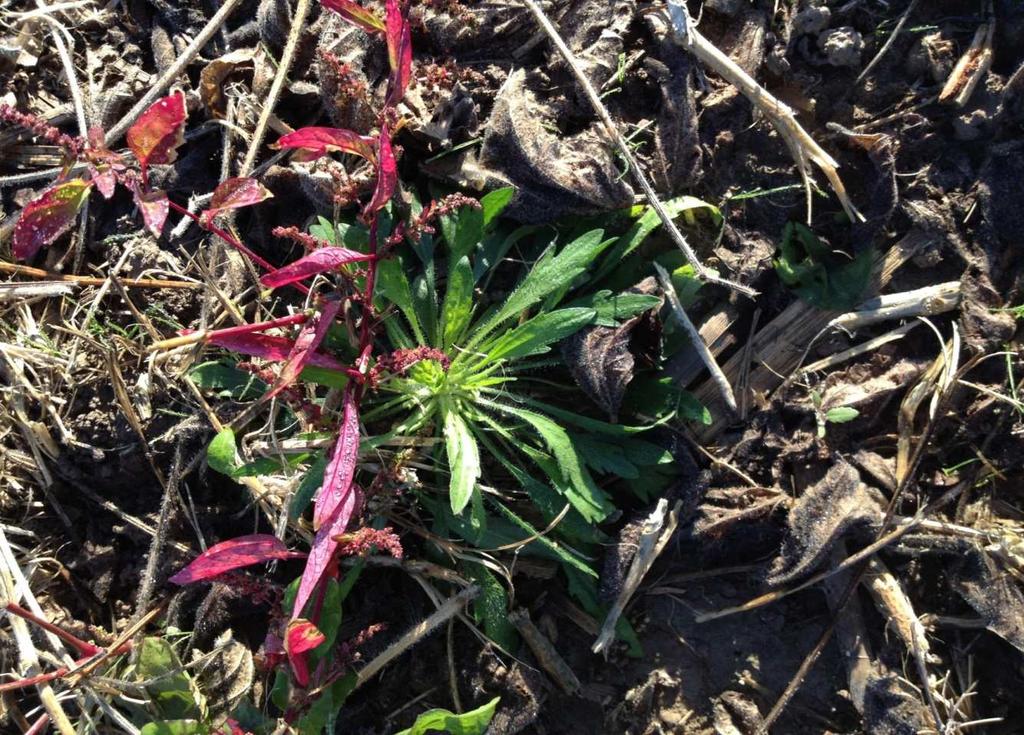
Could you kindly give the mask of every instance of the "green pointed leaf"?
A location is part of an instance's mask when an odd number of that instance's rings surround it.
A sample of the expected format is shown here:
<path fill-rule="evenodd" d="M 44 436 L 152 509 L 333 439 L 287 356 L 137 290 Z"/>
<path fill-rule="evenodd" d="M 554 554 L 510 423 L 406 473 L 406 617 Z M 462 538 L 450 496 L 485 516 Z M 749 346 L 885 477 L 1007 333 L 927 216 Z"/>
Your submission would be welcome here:
<path fill-rule="evenodd" d="M 264 394 L 269 388 L 268 384 L 258 378 L 250 372 L 240 369 L 233 365 L 218 361 L 212 361 L 195 366 L 188 372 L 189 376 L 198 386 L 207 390 L 215 391 L 216 396 L 220 398 L 231 398 L 237 400 L 252 400 Z"/>
<path fill-rule="evenodd" d="M 296 521 L 309 506 L 322 483 L 328 460 L 327 456 L 322 456 L 310 465 L 295 491 L 289 504 L 289 518 Z"/>
<path fill-rule="evenodd" d="M 495 698 L 486 704 L 474 710 L 461 714 L 456 714 L 444 709 L 437 709 L 429 710 L 418 716 L 412 727 L 397 733 L 397 735 L 424 735 L 437 732 L 453 735 L 484 735 L 493 717 L 500 698 Z"/>
<path fill-rule="evenodd" d="M 473 295 L 474 283 L 471 265 L 468 256 L 462 256 L 450 270 L 442 313 L 443 334 L 442 349 L 447 349 L 458 342 L 462 337 L 471 320 L 473 309 Z"/>
<path fill-rule="evenodd" d="M 413 331 L 413 334 L 420 344 L 426 344 L 426 339 L 414 303 L 412 292 L 400 256 L 379 261 L 377 269 L 376 289 L 380 296 L 397 306 L 405 317 Z"/>
<path fill-rule="evenodd" d="M 573 307 L 582 307 L 595 309 L 595 325 L 614 327 L 618 326 L 620 322 L 638 314 L 659 306 L 662 300 L 659 296 L 627 292 L 618 294 L 606 289 L 590 294 L 567 305 L 566 308 Z"/>
<path fill-rule="evenodd" d="M 644 212 L 628 231 L 618 239 L 591 281 L 596 282 L 605 277 L 640 246 L 654 230 L 661 226 L 661 219 L 652 208 L 647 207 Z M 722 218 L 720 210 L 716 207 L 695 197 L 685 195 L 663 202 L 664 209 L 673 220 L 685 213 L 692 217 L 692 213 L 700 211 L 708 214 L 716 225 L 720 225 Z"/>
<path fill-rule="evenodd" d="M 482 207 L 468 206 L 463 206 L 454 214 L 441 217 L 442 232 L 448 247 L 450 268 L 455 263 L 465 256 L 470 255 L 483 238 L 484 232 L 484 214 Z"/>
<path fill-rule="evenodd" d="M 855 408 L 847 406 L 840 406 L 828 410 L 825 417 L 828 422 L 835 423 L 845 423 L 853 420 L 859 416 L 860 412 Z"/>
<path fill-rule="evenodd" d="M 480 200 L 482 210 L 483 224 L 485 230 L 489 227 L 504 210 L 511 201 L 515 193 L 515 187 L 504 187 L 495 190 L 482 197 Z"/>
<path fill-rule="evenodd" d="M 476 332 L 469 346 L 475 346 L 501 324 L 540 302 L 550 295 L 567 287 L 592 264 L 595 258 L 610 244 L 611 240 L 603 240 L 603 230 L 593 230 L 570 243 L 557 255 L 547 252 L 538 260 L 532 269 L 499 309 L 486 320 Z"/>
<path fill-rule="evenodd" d="M 482 564 L 467 562 L 460 565 L 463 572 L 479 586 L 481 591 L 473 604 L 473 613 L 476 621 L 483 624 L 485 634 L 507 651 L 515 651 L 518 638 L 516 631 L 508 618 L 508 597 L 504 586 L 497 577 Z"/>
<path fill-rule="evenodd" d="M 583 463 L 567 432 L 553 420 L 541 414 L 490 401 L 480 401 L 485 405 L 493 409 L 516 417 L 526 422 L 535 429 L 553 455 L 562 478 L 575 490 L 575 495 L 568 497 L 578 511 L 590 522 L 601 522 L 614 511 L 614 507 L 610 502 L 607 495 L 595 483 Z"/>
<path fill-rule="evenodd" d="M 543 313 L 502 334 L 479 349 L 486 356 L 480 367 L 501 359 L 512 360 L 548 352 L 550 345 L 571 335 L 592 322 L 596 313 L 592 308 L 566 308 L 547 313 Z"/>
<path fill-rule="evenodd" d="M 478 446 L 464 419 L 449 407 L 444 413 L 444 434 L 450 472 L 450 502 L 453 513 L 460 514 L 469 502 L 481 471 Z"/>

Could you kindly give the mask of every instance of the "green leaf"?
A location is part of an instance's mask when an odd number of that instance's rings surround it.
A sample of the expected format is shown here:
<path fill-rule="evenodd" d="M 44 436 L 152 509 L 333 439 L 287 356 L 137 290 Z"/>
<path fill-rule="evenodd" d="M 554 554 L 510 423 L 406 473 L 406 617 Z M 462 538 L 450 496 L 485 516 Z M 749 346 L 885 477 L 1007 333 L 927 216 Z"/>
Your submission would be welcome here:
<path fill-rule="evenodd" d="M 636 479 L 640 477 L 640 472 L 636 465 L 629 461 L 623 448 L 618 444 L 608 441 L 604 441 L 593 436 L 573 434 L 572 438 L 575 446 L 587 465 L 595 472 L 601 474 L 614 474 L 625 479 Z"/>
<path fill-rule="evenodd" d="M 158 713 L 164 718 L 177 719 L 198 715 L 200 710 L 198 692 L 194 689 L 190 678 L 182 669 L 181 663 L 177 655 L 166 640 L 158 637 L 145 637 L 139 649 L 136 670 L 138 680 L 148 682 L 145 687 Z"/>
<path fill-rule="evenodd" d="M 482 564 L 470 562 L 466 562 L 460 565 L 463 572 L 477 583 L 481 590 L 473 605 L 473 613 L 476 621 L 483 624 L 485 634 L 507 651 L 515 651 L 518 638 L 515 628 L 508 619 L 508 598 L 505 588 L 497 577 Z"/>
<path fill-rule="evenodd" d="M 415 337 L 422 345 L 427 342 L 415 308 L 411 288 L 405 272 L 402 260 L 398 255 L 378 262 L 377 271 L 376 290 L 383 299 L 392 303 L 402 312 L 413 331 Z M 384 307 L 384 303 L 379 301 L 378 308 Z"/>
<path fill-rule="evenodd" d="M 449 258 L 449 269 L 462 258 L 470 255 L 483 238 L 484 232 L 484 213 L 482 207 L 462 206 L 454 215 L 447 215 L 441 218 L 442 233 L 448 246 Z"/>
<path fill-rule="evenodd" d="M 228 475 L 234 479 L 245 477 L 279 474 L 283 471 L 282 459 L 271 457 L 263 457 L 243 464 L 234 468 Z M 308 458 L 308 453 L 287 456 L 283 465 L 293 468 Z"/>
<path fill-rule="evenodd" d="M 504 210 L 511 201 L 515 193 L 515 188 L 510 186 L 497 189 L 487 194 L 480 199 L 484 229 L 486 230 Z"/>
<path fill-rule="evenodd" d="M 868 248 L 852 259 L 842 254 L 835 254 L 807 226 L 794 222 L 789 222 L 784 229 L 778 256 L 775 262 L 776 271 L 783 283 L 793 289 L 799 297 L 818 308 L 841 311 L 853 308 L 860 300 L 870 280 L 874 262 L 874 250 Z"/>
<path fill-rule="evenodd" d="M 631 293 L 627 292 L 614 295 L 611 290 L 604 289 L 576 300 L 565 307 L 583 307 L 595 309 L 595 325 L 614 327 L 618 326 L 621 321 L 659 306 L 662 298 L 654 295 Z"/>
<path fill-rule="evenodd" d="M 354 672 L 350 673 L 334 682 L 331 686 L 322 691 L 305 713 L 297 722 L 296 729 L 300 735 L 318 735 L 337 732 L 336 721 L 338 714 L 346 699 L 356 686 L 357 678 Z"/>
<path fill-rule="evenodd" d="M 279 710 L 284 711 L 288 709 L 291 685 L 289 676 L 286 670 L 279 668 L 276 672 L 273 684 L 270 693 L 270 700 Z"/>
<path fill-rule="evenodd" d="M 671 378 L 656 378 L 641 376 L 630 384 L 625 401 L 633 411 L 662 419 L 675 415 L 682 419 L 710 425 L 712 419 L 710 411 L 698 401 L 692 393 L 676 386 Z"/>
<path fill-rule="evenodd" d="M 340 371 L 316 366 L 307 366 L 302 369 L 298 379 L 307 383 L 311 383 L 327 387 L 340 389 L 345 387 L 348 382 L 348 376 L 344 373 Z"/>
<path fill-rule="evenodd" d="M 504 322 L 541 301 L 548 296 L 568 286 L 591 265 L 596 257 L 610 244 L 611 240 L 603 240 L 603 230 L 593 230 L 570 243 L 557 255 L 552 255 L 550 250 L 541 256 L 521 283 L 506 300 L 504 304 L 477 329 L 467 349 L 471 349 Z"/>
<path fill-rule="evenodd" d="M 661 225 L 661 220 L 656 212 L 648 206 L 644 212 L 628 231 L 619 238 L 592 279 L 594 283 L 604 278 L 641 245 L 651 233 Z M 664 209 L 673 220 L 686 212 L 690 218 L 694 212 L 703 212 L 709 215 L 717 227 L 722 223 L 722 215 L 718 208 L 695 197 L 685 195 L 663 202 Z"/>
<path fill-rule="evenodd" d="M 189 371 L 189 376 L 199 387 L 216 392 L 217 397 L 238 400 L 253 400 L 264 394 L 270 388 L 267 384 L 251 373 L 240 369 L 231 364 L 218 361 L 211 361 L 196 366 Z"/>
<path fill-rule="evenodd" d="M 426 735 L 432 732 L 448 733 L 450 735 L 484 735 L 485 732 L 493 717 L 500 698 L 496 697 L 486 704 L 474 710 L 461 714 L 456 714 L 444 709 L 432 709 L 418 716 L 411 728 L 401 731 L 396 735 Z"/>
<path fill-rule="evenodd" d="M 337 638 L 340 625 L 343 617 L 341 588 L 337 580 L 329 579 L 325 588 L 322 607 L 316 626 L 325 635 L 325 640 L 312 652 L 314 660 L 319 660 L 331 651 Z"/>
<path fill-rule="evenodd" d="M 565 495 L 556 491 L 552 486 L 535 478 L 512 462 L 508 457 L 485 432 L 479 431 L 474 432 L 480 442 L 502 465 L 528 493 L 532 502 L 548 524 L 557 518 L 561 518 L 552 533 L 583 544 L 605 542 L 608 538 L 592 524 L 588 523 L 578 511 L 571 507 L 565 512 Z M 579 567 L 582 563 L 582 569 L 593 576 L 597 576 L 595 572 L 579 559 L 568 552 L 560 545 L 549 541 L 546 536 L 541 536 L 536 543 L 542 541 L 548 541 L 550 550 L 557 555 L 562 562 Z M 516 517 L 517 522 L 525 525 L 525 521 Z M 531 530 L 528 535 L 533 535 L 535 531 Z M 501 505 L 499 513 L 505 509 Z"/>
<path fill-rule="evenodd" d="M 479 366 L 490 364 L 501 359 L 512 360 L 548 352 L 550 344 L 566 338 L 592 322 L 596 313 L 592 308 L 567 308 L 540 314 L 492 340 L 479 350 L 486 356 Z"/>
<path fill-rule="evenodd" d="M 502 504 L 495 501 L 492 504 L 501 515 L 522 531 L 525 538 L 536 537 L 531 543 L 544 547 L 552 556 L 562 563 L 574 568 L 587 575 L 597 577 L 597 572 L 582 558 L 582 554 L 574 555 L 570 547 L 561 545 L 554 542 L 536 528 Z"/>
<path fill-rule="evenodd" d="M 291 520 L 296 520 L 306 511 L 323 482 L 323 478 L 328 460 L 327 456 L 322 456 L 312 463 L 297 487 L 290 501 L 288 513 Z"/>
<path fill-rule="evenodd" d="M 234 432 L 229 428 L 224 428 L 216 435 L 207 448 L 207 462 L 210 468 L 222 474 L 230 476 L 237 466 L 236 459 L 236 448 Z"/>
<path fill-rule="evenodd" d="M 449 406 L 444 412 L 444 431 L 446 448 L 450 473 L 450 502 L 453 513 L 460 514 L 469 502 L 477 481 L 481 473 L 479 451 L 475 440 L 463 418 Z"/>
<path fill-rule="evenodd" d="M 606 495 L 594 482 L 581 460 L 567 432 L 553 420 L 541 414 L 490 401 L 481 401 L 481 403 L 493 409 L 516 417 L 526 422 L 535 429 L 553 455 L 561 476 L 576 492 L 569 499 L 580 513 L 590 522 L 600 522 L 609 516 L 614 510 Z"/>
<path fill-rule="evenodd" d="M 480 250 L 475 257 L 474 268 L 474 280 L 479 281 L 485 273 L 493 274 L 495 269 L 514 245 L 524 237 L 533 233 L 539 228 L 535 225 L 523 225 L 506 234 L 500 230 L 492 233 L 486 237 Z"/>
<path fill-rule="evenodd" d="M 592 432 L 609 436 L 620 437 L 630 436 L 648 431 L 656 426 L 661 422 L 646 426 L 633 426 L 614 424 L 584 416 L 555 406 L 548 403 L 528 398 L 523 398 L 523 403 L 542 410 L 568 424 L 574 425 Z"/>
<path fill-rule="evenodd" d="M 827 421 L 833 423 L 845 423 L 853 420 L 859 416 L 860 412 L 855 408 L 847 406 L 840 406 L 828 410 L 825 415 Z"/>
<path fill-rule="evenodd" d="M 178 719 L 176 720 L 164 720 L 151 722 L 143 725 L 140 731 L 141 735 L 205 735 L 208 731 L 207 725 L 195 719 Z"/>
<path fill-rule="evenodd" d="M 473 295 L 474 283 L 471 265 L 468 256 L 462 256 L 450 269 L 442 313 L 443 336 L 442 349 L 448 349 L 460 340 L 469 324 L 473 313 Z"/>

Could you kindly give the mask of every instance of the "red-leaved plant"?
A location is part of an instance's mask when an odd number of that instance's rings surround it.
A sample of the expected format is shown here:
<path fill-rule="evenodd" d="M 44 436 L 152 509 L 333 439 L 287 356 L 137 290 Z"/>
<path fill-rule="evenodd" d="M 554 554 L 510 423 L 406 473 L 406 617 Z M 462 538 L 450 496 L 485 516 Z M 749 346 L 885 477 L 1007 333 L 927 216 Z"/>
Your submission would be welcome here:
<path fill-rule="evenodd" d="M 372 307 L 378 260 L 385 245 L 378 236 L 379 213 L 390 201 L 398 184 L 397 163 L 390 138 L 397 121 L 396 105 L 403 97 L 410 80 L 412 55 L 409 21 L 398 0 L 387 0 L 384 20 L 349 0 L 323 0 L 324 6 L 365 31 L 385 36 L 391 72 L 384 105 L 379 114 L 379 132 L 373 137 L 342 129 L 308 126 L 281 137 L 272 147 L 292 151 L 296 160 L 309 161 L 334 152 L 358 155 L 374 166 L 376 183 L 371 198 L 362 208 L 360 217 L 369 227 L 369 245 L 367 254 L 332 245 L 282 229 L 276 233 L 291 237 L 313 250 L 297 261 L 261 276 L 261 284 L 269 288 L 298 284 L 322 273 L 336 273 L 353 264 L 364 265 L 362 290 L 352 298 L 362 305 L 356 361 L 348 366 L 318 351 L 342 307 L 343 293 L 320 293 L 312 313 L 210 332 L 202 336 L 206 342 L 248 355 L 285 362 L 265 399 L 286 392 L 306 366 L 322 366 L 345 372 L 349 379 L 342 396 L 342 419 L 321 486 L 314 497 L 314 538 L 287 622 L 279 637 L 269 636 L 268 648 L 286 654 L 297 686 L 325 688 L 339 675 L 322 664 L 312 673 L 307 656 L 326 639 L 317 626 L 322 611 L 326 581 L 338 575 L 338 556 L 343 553 L 359 553 L 373 546 L 400 557 L 403 549 L 390 531 L 363 530 L 347 534 L 350 522 L 360 511 L 364 495 L 354 481 L 360 441 L 359 406 L 372 378 L 371 356 L 377 317 Z M 285 557 L 287 550 L 263 537 L 250 536 L 224 542 L 204 553 L 170 580 L 182 584 L 218 576 L 226 570 Z M 217 211 L 230 208 L 236 200 L 231 194 L 254 191 L 254 185 L 247 179 L 223 183 L 224 197 L 215 195 L 210 208 L 199 219 L 208 230 Z M 295 340 L 264 334 L 271 328 L 301 324 Z"/>
<path fill-rule="evenodd" d="M 0 120 L 25 127 L 64 149 L 67 163 L 59 180 L 24 208 L 14 231 L 13 252 L 17 259 L 30 260 L 71 228 L 94 187 L 108 200 L 119 184 L 131 192 L 146 228 L 159 237 L 172 209 L 232 245 L 267 272 L 259 279 L 266 288 L 291 286 L 310 292 L 304 281 L 324 273 L 342 274 L 349 284 L 363 284 L 346 297 L 361 307 L 355 363 L 346 364 L 319 350 L 342 309 L 346 294 L 328 291 L 317 294 L 311 310 L 278 319 L 182 336 L 180 341 L 203 341 L 235 352 L 283 364 L 264 400 L 286 393 L 307 365 L 342 372 L 349 378 L 342 396 L 340 427 L 314 505 L 314 538 L 309 554 L 291 551 L 273 535 L 249 535 L 215 544 L 169 580 L 180 586 L 214 579 L 239 581 L 238 569 L 265 562 L 306 557 L 306 563 L 292 605 L 276 634 L 272 629 L 265 647 L 269 661 L 289 661 L 294 683 L 312 693 L 333 684 L 344 672 L 322 660 L 311 672 L 309 654 L 327 639 L 319 627 L 327 582 L 338 576 L 338 557 L 379 549 L 400 558 L 403 548 L 391 529 L 348 531 L 351 520 L 359 514 L 364 495 L 354 481 L 360 442 L 360 403 L 382 368 L 403 369 L 416 360 L 399 355 L 373 360 L 372 349 L 378 317 L 372 306 L 379 258 L 408 235 L 429 228 L 429 219 L 447 211 L 430 205 L 407 228 L 400 223 L 386 243 L 378 235 L 380 213 L 392 199 L 399 180 L 391 136 L 399 124 L 397 108 L 411 80 L 411 31 L 406 9 L 396 0 L 386 0 L 384 19 L 351 0 L 322 0 L 324 6 L 368 33 L 385 37 L 390 70 L 387 91 L 379 114 L 377 135 L 369 136 L 342 129 L 309 126 L 280 137 L 272 147 L 291 151 L 293 159 L 306 162 L 336 152 L 361 156 L 375 169 L 374 190 L 359 214 L 370 230 L 368 253 L 331 245 L 289 228 L 278 228 L 274 233 L 297 241 L 311 252 L 283 268 L 275 268 L 215 222 L 220 214 L 265 201 L 273 195 L 254 177 L 229 178 L 217 187 L 207 209 L 196 215 L 150 185 L 151 166 L 173 163 L 183 142 L 187 115 L 184 93 L 171 93 L 148 108 L 126 133 L 131 162 L 106 147 L 102 130 L 91 130 L 87 141 L 66 135 L 28 115 L 0 106 Z M 283 327 L 299 327 L 294 339 L 267 333 Z M 285 715 L 292 722 L 310 699 L 299 697 L 297 706 Z M 75 167 L 86 169 L 83 177 L 68 178 Z M 340 647 L 350 652 L 359 640 Z"/>

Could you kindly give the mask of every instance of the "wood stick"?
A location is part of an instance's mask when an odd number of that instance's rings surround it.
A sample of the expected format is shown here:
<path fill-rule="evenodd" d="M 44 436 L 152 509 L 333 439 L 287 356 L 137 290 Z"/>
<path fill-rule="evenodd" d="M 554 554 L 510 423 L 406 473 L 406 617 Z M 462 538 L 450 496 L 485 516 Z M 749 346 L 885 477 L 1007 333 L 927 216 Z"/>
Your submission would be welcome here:
<path fill-rule="evenodd" d="M 106 282 L 106 278 L 73 275 L 50 272 L 42 269 L 12 263 L 0 262 L 0 272 L 34 278 L 71 283 L 83 286 L 101 286 Z M 119 279 L 119 283 L 127 288 L 188 289 L 202 289 L 204 284 L 197 282 L 168 280 L 160 279 Z"/>

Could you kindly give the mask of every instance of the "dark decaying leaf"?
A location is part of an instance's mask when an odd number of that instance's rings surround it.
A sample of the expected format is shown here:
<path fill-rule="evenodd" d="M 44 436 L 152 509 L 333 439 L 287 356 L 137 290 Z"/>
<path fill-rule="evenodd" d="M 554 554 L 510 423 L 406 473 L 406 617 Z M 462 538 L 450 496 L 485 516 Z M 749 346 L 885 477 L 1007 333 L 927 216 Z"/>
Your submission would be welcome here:
<path fill-rule="evenodd" d="M 194 654 L 202 662 L 195 670 L 195 676 L 198 687 L 205 694 L 207 711 L 215 718 L 231 714 L 240 701 L 251 688 L 254 680 L 255 670 L 253 656 L 248 647 L 233 638 L 230 628 L 219 636 L 215 643 L 214 650 L 209 654 Z"/>
<path fill-rule="evenodd" d="M 272 193 L 258 181 L 251 177 L 235 177 L 226 180 L 216 187 L 209 208 L 203 212 L 201 218 L 205 224 L 209 224 L 213 218 L 222 212 L 254 205 L 273 197 Z"/>
<path fill-rule="evenodd" d="M 171 583 L 183 585 L 210 579 L 226 572 L 267 561 L 305 557 L 303 553 L 290 551 L 281 539 L 263 533 L 234 538 L 220 543 L 208 549 L 182 570 L 170 578 Z"/>
<path fill-rule="evenodd" d="M 963 547 L 963 552 L 957 555 L 951 576 L 952 585 L 968 604 L 981 616 L 987 629 L 1000 637 L 1020 651 L 1024 653 L 1024 597 L 1013 576 L 997 566 L 991 555 L 968 540 L 963 540 L 958 543 Z"/>
<path fill-rule="evenodd" d="M 19 260 L 29 260 L 42 248 L 51 244 L 72 227 L 79 211 L 87 199 L 92 183 L 81 179 L 71 179 L 47 190 L 42 195 L 25 206 L 15 227 L 13 238 L 12 251 L 15 258 Z"/>
<path fill-rule="evenodd" d="M 790 510 L 787 521 L 787 530 L 779 557 L 774 561 L 767 578 L 768 584 L 773 587 L 794 582 L 816 569 L 827 557 L 838 540 L 869 531 L 878 531 L 882 517 L 882 506 L 878 494 L 861 482 L 857 470 L 844 460 L 838 459 L 828 470 L 822 479 L 805 490 Z"/>
<path fill-rule="evenodd" d="M 165 164 L 173 162 L 176 157 L 176 148 L 184 143 L 184 125 L 187 115 L 183 93 L 176 92 L 157 101 L 144 112 L 126 133 L 127 144 L 136 157 L 145 178 L 148 166 L 154 164 Z"/>
<path fill-rule="evenodd" d="M 314 161 L 330 152 L 341 152 L 360 156 L 371 162 L 376 162 L 375 142 L 373 138 L 359 134 L 347 129 L 323 127 L 305 127 L 280 137 L 271 147 L 278 149 L 293 149 L 299 151 L 292 157 L 299 161 Z"/>
<path fill-rule="evenodd" d="M 692 184 L 701 173 L 701 150 L 693 88 L 693 77 L 689 55 L 673 40 L 667 38 L 659 44 L 659 61 L 649 57 L 645 61 L 645 67 L 658 84 L 661 95 L 661 104 L 655 131 L 652 176 L 656 185 L 662 191 L 673 193 Z"/>
<path fill-rule="evenodd" d="M 616 422 L 627 386 L 633 378 L 637 357 L 648 367 L 656 361 L 660 351 L 661 329 L 654 310 L 634 317 L 614 327 L 596 325 L 582 329 L 563 343 L 562 354 L 577 384 L 600 406 L 608 413 L 611 421 Z M 653 287 L 653 279 L 649 279 L 630 292 L 643 293 L 645 289 Z"/>
<path fill-rule="evenodd" d="M 275 383 L 265 397 L 269 399 L 279 394 L 293 383 L 313 357 L 326 336 L 340 309 L 341 303 L 338 299 L 326 300 L 318 313 L 304 323 L 281 370 Z"/>

